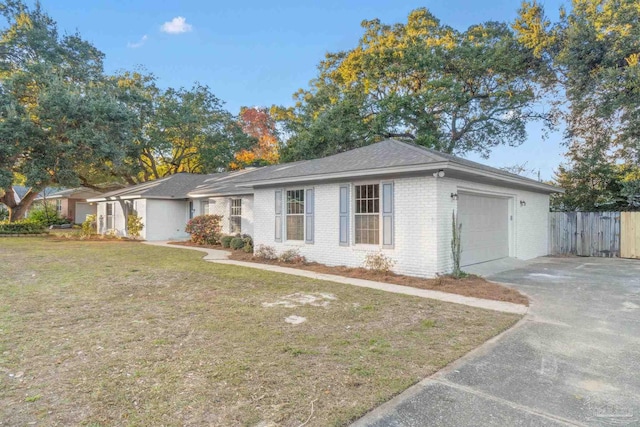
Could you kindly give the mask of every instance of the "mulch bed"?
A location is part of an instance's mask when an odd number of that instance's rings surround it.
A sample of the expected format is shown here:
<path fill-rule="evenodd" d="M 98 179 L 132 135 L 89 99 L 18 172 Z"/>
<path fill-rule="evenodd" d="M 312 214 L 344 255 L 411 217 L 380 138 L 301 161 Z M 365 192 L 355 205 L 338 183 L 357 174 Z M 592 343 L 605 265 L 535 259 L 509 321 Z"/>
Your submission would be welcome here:
<path fill-rule="evenodd" d="M 354 278 L 383 282 L 423 289 L 433 290 L 466 296 L 514 303 L 529 306 L 529 299 L 516 290 L 496 283 L 490 282 L 481 277 L 474 275 L 470 275 L 464 278 L 457 278 L 446 275 L 432 279 L 428 279 L 391 273 L 381 273 L 361 268 L 354 268 L 343 266 L 336 266 L 332 267 L 314 262 L 299 264 L 284 263 L 277 260 L 265 260 L 239 250 L 235 251 L 224 248 L 220 246 L 200 245 L 190 242 L 171 242 L 177 245 L 209 248 L 228 251 L 232 260 L 267 264 L 313 271 L 318 273 L 331 274 Z"/>

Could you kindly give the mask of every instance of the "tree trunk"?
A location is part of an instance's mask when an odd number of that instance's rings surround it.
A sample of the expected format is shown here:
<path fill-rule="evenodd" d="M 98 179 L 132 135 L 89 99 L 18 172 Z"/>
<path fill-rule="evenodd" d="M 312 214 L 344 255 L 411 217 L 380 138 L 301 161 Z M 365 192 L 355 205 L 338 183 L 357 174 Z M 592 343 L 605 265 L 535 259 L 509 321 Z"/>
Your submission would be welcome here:
<path fill-rule="evenodd" d="M 38 191 L 33 188 L 30 188 L 22 199 L 18 203 L 12 186 L 4 189 L 4 194 L 0 198 L 0 202 L 6 205 L 9 213 L 9 222 L 13 222 L 22 218 L 23 218 L 34 200 L 38 196 Z"/>

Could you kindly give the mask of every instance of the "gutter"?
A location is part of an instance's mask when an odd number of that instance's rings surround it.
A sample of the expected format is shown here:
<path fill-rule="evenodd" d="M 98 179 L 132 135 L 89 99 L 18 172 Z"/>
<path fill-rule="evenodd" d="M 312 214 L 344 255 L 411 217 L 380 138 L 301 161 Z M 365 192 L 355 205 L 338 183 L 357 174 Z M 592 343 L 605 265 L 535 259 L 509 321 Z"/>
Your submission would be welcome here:
<path fill-rule="evenodd" d="M 317 181 L 347 179 L 416 172 L 426 172 L 440 169 L 454 171 L 479 176 L 512 184 L 531 188 L 550 193 L 564 193 L 565 190 L 551 185 L 538 182 L 527 178 L 507 175 L 497 172 L 489 171 L 475 168 L 451 161 L 445 161 L 432 163 L 397 167 L 393 167 L 343 172 L 327 174 L 320 174 L 273 179 L 250 181 L 235 183 L 239 187 L 251 187 L 270 186 L 295 183 L 305 183 Z"/>

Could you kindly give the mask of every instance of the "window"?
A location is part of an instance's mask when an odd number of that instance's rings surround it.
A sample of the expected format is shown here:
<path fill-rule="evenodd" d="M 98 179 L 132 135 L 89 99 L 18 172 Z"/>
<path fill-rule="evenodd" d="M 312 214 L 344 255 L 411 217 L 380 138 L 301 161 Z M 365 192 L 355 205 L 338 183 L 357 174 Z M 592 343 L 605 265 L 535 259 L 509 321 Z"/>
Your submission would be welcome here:
<path fill-rule="evenodd" d="M 209 202 L 207 201 L 202 201 L 201 204 L 201 214 L 204 215 L 208 215 L 209 213 Z"/>
<path fill-rule="evenodd" d="M 193 219 L 195 211 L 194 208 L 193 201 L 189 201 L 188 206 L 188 211 L 189 209 L 188 215 L 189 219 Z"/>
<path fill-rule="evenodd" d="M 301 241 L 304 240 L 304 190 L 287 190 L 286 207 L 286 240 L 297 240 Z"/>
<path fill-rule="evenodd" d="M 109 230 L 113 230 L 114 228 L 114 203 L 107 203 L 106 206 L 106 229 Z"/>
<path fill-rule="evenodd" d="M 242 199 L 231 199 L 230 227 L 230 233 L 241 233 L 242 204 Z"/>
<path fill-rule="evenodd" d="M 365 185 L 355 185 L 355 244 L 379 244 L 380 228 L 380 207 L 379 184 L 369 184 Z"/>
<path fill-rule="evenodd" d="M 62 214 L 62 200 L 58 199 L 56 201 L 56 211 L 58 216 L 61 216 Z"/>

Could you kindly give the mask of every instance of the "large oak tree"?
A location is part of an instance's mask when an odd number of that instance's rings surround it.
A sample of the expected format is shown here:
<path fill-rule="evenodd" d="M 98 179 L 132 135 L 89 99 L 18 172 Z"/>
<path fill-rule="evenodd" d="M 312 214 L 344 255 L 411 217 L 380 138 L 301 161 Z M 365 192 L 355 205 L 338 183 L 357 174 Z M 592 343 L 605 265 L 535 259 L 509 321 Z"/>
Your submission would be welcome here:
<path fill-rule="evenodd" d="M 296 104 L 291 108 L 273 108 L 274 113 L 288 138 L 282 154 L 286 160 L 317 157 L 342 151 L 390 137 L 407 140 L 448 153 L 462 154 L 474 151 L 486 155 L 492 147 L 503 144 L 518 145 L 526 139 L 526 124 L 533 120 L 543 120 L 549 125 L 551 117 L 537 108 L 540 86 L 538 82 L 547 71 L 545 62 L 534 55 L 533 50 L 519 43 L 511 29 L 505 23 L 491 22 L 472 26 L 465 31 L 458 31 L 440 23 L 427 9 L 419 9 L 410 13 L 406 24 L 384 25 L 379 20 L 363 21 L 364 33 L 356 47 L 348 51 L 328 54 L 320 64 L 317 78 L 312 81 L 309 89 L 299 91 L 295 96 Z"/>

